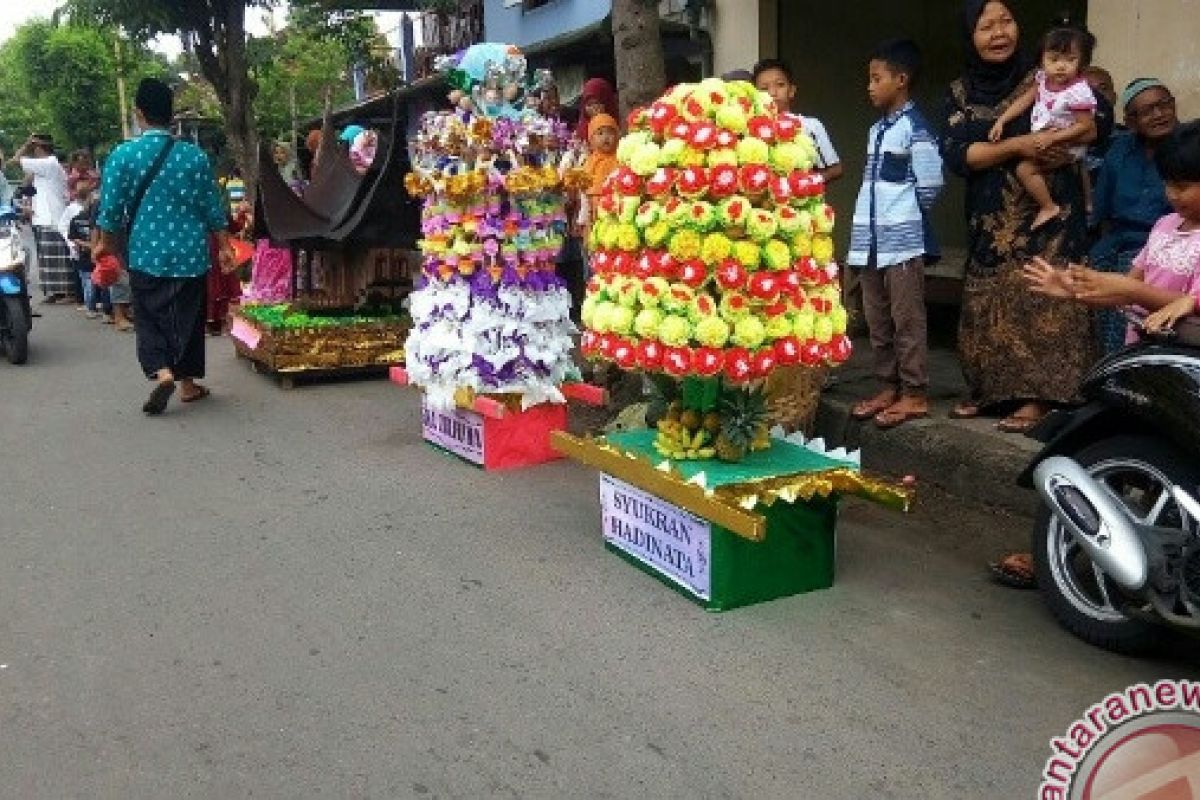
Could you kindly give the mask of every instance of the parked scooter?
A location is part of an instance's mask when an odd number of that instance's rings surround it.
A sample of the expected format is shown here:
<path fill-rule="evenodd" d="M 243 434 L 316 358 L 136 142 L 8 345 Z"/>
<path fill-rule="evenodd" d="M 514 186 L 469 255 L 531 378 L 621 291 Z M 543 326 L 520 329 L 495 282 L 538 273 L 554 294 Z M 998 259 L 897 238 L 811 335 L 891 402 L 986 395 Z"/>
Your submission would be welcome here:
<path fill-rule="evenodd" d="M 1081 390 L 1088 403 L 1079 409 L 1051 413 L 1030 435 L 1046 445 L 1019 479 L 1022 485 L 1035 487 L 1042 500 L 1032 535 L 1032 550 L 1039 589 L 1053 615 L 1070 631 L 1087 642 L 1122 653 L 1144 652 L 1162 639 L 1163 624 L 1200 633 L 1200 415 L 1200 324 L 1186 321 L 1169 338 L 1159 337 L 1109 356 L 1093 368 Z"/>
<path fill-rule="evenodd" d="M 2 207 L 0 211 L 0 347 L 11 364 L 24 364 L 28 357 L 28 337 L 31 330 L 33 317 L 26 277 L 25 251 L 17 228 L 18 216 L 15 210 L 10 207 Z"/>

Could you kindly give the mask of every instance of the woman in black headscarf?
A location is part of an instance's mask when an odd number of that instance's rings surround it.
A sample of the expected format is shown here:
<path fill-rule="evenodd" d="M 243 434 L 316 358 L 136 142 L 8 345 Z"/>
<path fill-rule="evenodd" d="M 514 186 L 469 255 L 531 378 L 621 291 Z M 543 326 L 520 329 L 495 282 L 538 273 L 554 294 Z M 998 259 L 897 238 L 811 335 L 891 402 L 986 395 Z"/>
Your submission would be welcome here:
<path fill-rule="evenodd" d="M 1002 0 L 967 0 L 964 5 L 964 34 L 967 63 L 965 73 L 950 86 L 944 109 L 943 157 L 949 169 L 965 179 L 968 246 L 959 337 L 960 359 L 970 395 L 951 412 L 955 417 L 972 417 L 984 412 L 1009 413 L 997 426 L 1008 432 L 1026 432 L 1055 404 L 1077 402 L 1081 378 L 1094 359 L 1089 313 L 1081 307 L 1058 303 L 1028 292 L 1021 276 L 1021 266 L 1036 254 L 1058 263 L 1081 259 L 1086 251 L 1087 222 L 1080 168 L 1061 147 L 1038 152 L 1027 118 L 1013 122 L 1000 142 L 990 143 L 987 132 L 995 120 L 1032 82 L 1032 63 L 1019 50 L 1019 29 L 1009 5 Z M 1064 212 L 1060 220 L 1029 230 L 1037 209 L 1016 178 L 1012 168 L 1022 158 L 1037 158 L 1046 170 L 1052 193 Z"/>

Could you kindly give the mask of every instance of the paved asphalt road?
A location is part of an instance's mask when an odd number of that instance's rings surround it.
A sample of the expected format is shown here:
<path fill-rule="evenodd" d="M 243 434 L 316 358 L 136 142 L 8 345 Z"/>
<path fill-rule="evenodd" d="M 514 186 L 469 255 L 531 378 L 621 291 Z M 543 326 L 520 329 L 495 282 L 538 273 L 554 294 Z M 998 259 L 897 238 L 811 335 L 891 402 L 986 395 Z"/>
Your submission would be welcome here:
<path fill-rule="evenodd" d="M 1018 521 L 938 504 L 905 517 L 856 502 L 846 504 L 840 531 L 840 577 L 832 590 L 711 615 L 601 549 L 595 473 L 568 462 L 508 474 L 483 474 L 429 448 L 419 440 L 418 396 L 378 381 L 315 385 L 285 392 L 235 359 L 228 340 L 210 341 L 210 400 L 146 420 L 132 338 L 85 319 L 72 308 L 49 307 L 34 329 L 31 362 L 20 368 L 0 363 L 0 553 L 0 798 L 667 798 L 1031 798 L 1050 740 L 1103 694 L 1139 680 L 1196 674 L 1194 663 L 1125 659 L 1086 647 L 1055 627 L 1034 595 L 995 588 L 981 575 L 979 538 Z"/>

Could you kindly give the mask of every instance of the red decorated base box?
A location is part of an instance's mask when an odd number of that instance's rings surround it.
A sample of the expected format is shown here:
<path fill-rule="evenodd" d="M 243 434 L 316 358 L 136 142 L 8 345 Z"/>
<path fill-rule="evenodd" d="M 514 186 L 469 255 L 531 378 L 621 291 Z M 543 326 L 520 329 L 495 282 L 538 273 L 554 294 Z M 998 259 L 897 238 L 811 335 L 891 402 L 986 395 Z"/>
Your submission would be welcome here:
<path fill-rule="evenodd" d="M 562 404 L 542 404 L 518 413 L 506 413 L 498 417 L 488 416 L 472 410 L 458 408 L 447 411 L 432 408 L 423 400 L 422 407 L 423 438 L 430 443 L 486 470 L 510 469 L 530 466 L 561 458 L 560 454 L 550 446 L 551 432 L 565 430 L 567 421 L 567 407 Z"/>
<path fill-rule="evenodd" d="M 516 414 L 509 413 L 499 417 L 487 416 L 472 410 L 459 408 L 446 411 L 431 408 L 422 400 L 421 405 L 421 433 L 429 443 L 485 469 L 515 469 L 519 467 L 529 467 L 563 457 L 550 446 L 550 433 L 566 429 L 566 406 L 558 403 L 543 403 Z"/>
<path fill-rule="evenodd" d="M 432 444 L 486 470 L 509 469 L 531 466 L 561 458 L 561 454 L 550 445 L 551 433 L 565 430 L 567 426 L 567 404 L 544 403 L 519 412 L 508 409 L 502 402 L 480 395 L 471 408 L 459 407 L 448 411 L 432 408 L 424 397 L 422 401 L 422 424 L 423 438 Z M 603 404 L 606 400 L 605 390 L 582 384 L 573 384 L 562 388 L 567 397 L 594 404 Z M 409 386 L 407 372 L 402 366 L 393 366 L 390 371 L 391 381 L 402 386 Z"/>

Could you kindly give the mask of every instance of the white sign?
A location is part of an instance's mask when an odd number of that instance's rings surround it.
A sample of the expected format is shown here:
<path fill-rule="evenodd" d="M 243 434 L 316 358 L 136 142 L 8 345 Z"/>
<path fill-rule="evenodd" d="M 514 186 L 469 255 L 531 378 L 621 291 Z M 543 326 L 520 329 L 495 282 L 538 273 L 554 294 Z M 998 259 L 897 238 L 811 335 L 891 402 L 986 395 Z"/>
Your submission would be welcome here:
<path fill-rule="evenodd" d="M 606 541 L 647 565 L 701 599 L 708 600 L 711 595 L 710 562 L 711 524 L 706 521 L 641 489 L 602 473 L 600 483 L 603 534 Z"/>
<path fill-rule="evenodd" d="M 484 418 L 476 413 L 459 409 L 444 411 L 433 409 L 423 403 L 422 414 L 424 439 L 448 450 L 475 464 L 484 465 Z"/>

